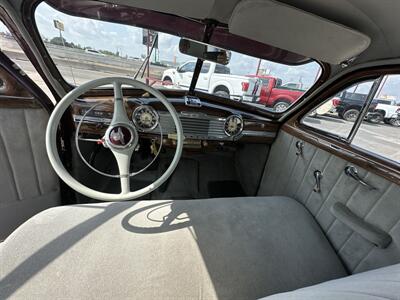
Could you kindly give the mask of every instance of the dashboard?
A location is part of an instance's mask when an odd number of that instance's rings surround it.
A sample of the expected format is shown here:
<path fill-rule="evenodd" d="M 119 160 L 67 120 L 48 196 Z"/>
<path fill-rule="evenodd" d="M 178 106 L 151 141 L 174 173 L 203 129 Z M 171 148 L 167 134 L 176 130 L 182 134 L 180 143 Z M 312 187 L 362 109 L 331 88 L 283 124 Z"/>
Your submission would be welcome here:
<path fill-rule="evenodd" d="M 177 111 L 182 125 L 185 138 L 185 145 L 205 145 L 219 143 L 239 143 L 243 142 L 264 143 L 272 143 L 278 131 L 278 124 L 259 116 L 202 100 L 196 97 L 183 97 L 167 98 Z M 126 112 L 139 133 L 140 137 L 149 138 L 156 140 L 163 138 L 163 143 L 173 145 L 176 138 L 176 130 L 171 116 L 161 102 L 153 97 L 126 97 Z M 72 111 L 75 130 L 82 119 L 79 135 L 94 135 L 98 137 L 103 136 L 113 116 L 113 102 L 111 97 L 78 98 L 72 105 Z"/>

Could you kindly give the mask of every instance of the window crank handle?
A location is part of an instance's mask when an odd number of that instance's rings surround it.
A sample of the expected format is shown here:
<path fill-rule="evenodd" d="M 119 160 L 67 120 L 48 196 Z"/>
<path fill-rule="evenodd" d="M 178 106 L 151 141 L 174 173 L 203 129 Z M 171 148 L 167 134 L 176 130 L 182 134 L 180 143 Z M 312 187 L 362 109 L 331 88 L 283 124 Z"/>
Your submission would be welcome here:
<path fill-rule="evenodd" d="M 314 175 L 316 182 L 316 183 L 313 189 L 314 192 L 319 193 L 321 192 L 321 180 L 323 176 L 321 171 L 317 170 L 315 172 L 314 170 Z"/>

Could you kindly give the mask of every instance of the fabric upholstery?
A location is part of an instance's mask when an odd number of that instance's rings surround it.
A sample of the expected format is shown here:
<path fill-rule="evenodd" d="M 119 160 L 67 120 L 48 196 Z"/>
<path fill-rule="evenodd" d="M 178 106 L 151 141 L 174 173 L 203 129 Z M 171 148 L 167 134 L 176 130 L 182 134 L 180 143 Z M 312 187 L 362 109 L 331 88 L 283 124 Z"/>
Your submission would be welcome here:
<path fill-rule="evenodd" d="M 300 140 L 282 130 L 271 149 L 258 195 L 279 195 L 291 197 L 304 204 L 317 221 L 349 271 L 355 273 L 393 264 L 400 262 L 400 187 L 356 165 L 360 176 L 379 189 L 373 190 L 366 188 L 353 179 L 345 175 L 344 170 L 349 163 L 342 159 L 308 143 L 304 143 L 303 155 L 296 155 L 296 142 Z M 344 204 L 357 216 L 379 229 L 391 235 L 393 240 L 387 248 L 381 250 L 335 218 L 331 211 L 331 207 L 338 202 Z M 323 174 L 320 193 L 312 192 L 316 181 L 313 174 L 315 170 L 320 170 Z"/>
<path fill-rule="evenodd" d="M 262 176 L 268 155 L 270 145 L 262 144 L 243 144 L 236 150 L 235 155 L 235 162 L 236 172 L 238 176 L 243 189 L 248 196 L 256 196 L 257 194 L 261 176 Z"/>
<path fill-rule="evenodd" d="M 349 276 L 341 279 L 333 280 L 320 284 L 291 292 L 278 294 L 264 298 L 266 300 L 324 300 L 335 300 L 339 299 L 344 300 L 372 300 L 391 299 L 393 300 L 400 299 L 400 263 L 392 266 L 382 268 Z"/>
<path fill-rule="evenodd" d="M 287 197 L 249 197 L 175 201 L 150 201 L 77 205 L 51 208 L 35 216 L 16 230 L 3 244 L 0 254 L 1 269 L 0 284 L 0 299 L 11 298 L 66 299 L 219 299 L 255 299 L 345 276 L 346 271 L 314 219 L 300 203 Z"/>
<path fill-rule="evenodd" d="M 48 118 L 48 114 L 44 109 L 36 108 L 0 108 L 0 192 L 0 241 L 4 239 L 17 227 L 29 218 L 39 212 L 50 207 L 60 204 L 59 187 L 59 181 L 52 169 L 48 160 L 45 148 L 45 132 Z"/>

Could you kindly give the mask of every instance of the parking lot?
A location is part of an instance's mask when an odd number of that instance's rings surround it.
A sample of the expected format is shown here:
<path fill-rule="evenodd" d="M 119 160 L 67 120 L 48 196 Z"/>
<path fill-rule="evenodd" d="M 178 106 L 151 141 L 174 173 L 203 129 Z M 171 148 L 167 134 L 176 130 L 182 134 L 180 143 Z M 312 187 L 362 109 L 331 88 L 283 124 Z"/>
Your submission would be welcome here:
<path fill-rule="evenodd" d="M 378 124 L 374 124 L 364 121 L 363 121 L 353 142 L 353 144 L 359 147 L 381 155 L 392 160 L 400 162 L 400 127 L 396 127 L 382 123 Z M 320 129 L 343 137 L 347 137 L 351 130 L 354 124 L 353 122 L 349 122 L 342 119 L 335 115 L 324 115 L 326 116 L 308 117 L 303 121 L 306 125 Z"/>

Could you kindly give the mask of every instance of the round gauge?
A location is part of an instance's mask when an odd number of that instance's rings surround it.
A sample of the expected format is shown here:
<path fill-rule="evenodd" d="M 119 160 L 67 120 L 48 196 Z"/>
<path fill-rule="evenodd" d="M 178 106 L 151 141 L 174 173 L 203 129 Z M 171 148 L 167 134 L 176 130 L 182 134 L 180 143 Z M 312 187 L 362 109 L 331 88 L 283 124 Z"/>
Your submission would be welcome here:
<path fill-rule="evenodd" d="M 243 121 L 240 115 L 232 115 L 228 117 L 225 122 L 224 127 L 225 134 L 228 136 L 235 136 L 241 133 L 243 129 Z"/>
<path fill-rule="evenodd" d="M 141 105 L 135 109 L 132 116 L 132 120 L 135 125 L 138 129 L 138 130 L 146 132 L 154 129 L 157 127 L 159 120 L 159 116 L 155 110 L 150 106 L 146 105 Z"/>

